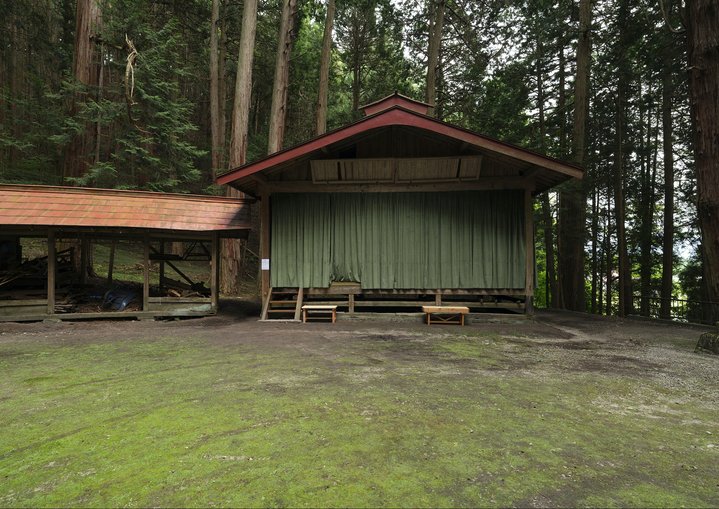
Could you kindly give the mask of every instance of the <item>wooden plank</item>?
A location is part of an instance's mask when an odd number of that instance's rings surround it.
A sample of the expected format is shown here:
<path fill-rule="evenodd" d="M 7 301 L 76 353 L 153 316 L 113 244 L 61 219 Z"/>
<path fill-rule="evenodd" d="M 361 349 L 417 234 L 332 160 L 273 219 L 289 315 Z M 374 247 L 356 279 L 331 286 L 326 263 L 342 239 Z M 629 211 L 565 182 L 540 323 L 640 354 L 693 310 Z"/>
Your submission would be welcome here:
<path fill-rule="evenodd" d="M 168 309 L 160 311 L 101 312 L 66 313 L 54 314 L 51 319 L 55 320 L 66 321 L 96 319 L 136 319 L 151 318 L 174 317 L 201 317 L 211 315 L 211 312 L 201 311 L 193 311 Z M 40 321 L 49 318 L 46 314 L 28 314 L 28 315 L 8 317 L 0 317 L 0 322 L 13 322 Z"/>
<path fill-rule="evenodd" d="M 422 307 L 423 312 L 428 313 L 441 313 L 452 314 L 469 313 L 469 308 L 464 306 L 426 306 L 426 305 Z"/>
<path fill-rule="evenodd" d="M 149 311 L 150 276 L 150 259 L 149 261 L 150 246 L 149 235 L 145 234 L 143 237 L 143 298 L 142 311 Z"/>
<path fill-rule="evenodd" d="M 47 314 L 54 314 L 56 290 L 56 241 L 55 230 L 52 228 L 48 230 L 47 245 L 48 256 L 47 259 Z"/>
<path fill-rule="evenodd" d="M 260 319 L 263 320 L 267 320 L 268 312 L 270 306 L 270 302 L 272 294 L 272 288 L 269 288 L 268 294 L 264 297 L 263 301 L 263 305 Z"/>
<path fill-rule="evenodd" d="M 295 311 L 294 319 L 299 321 L 301 312 L 303 299 L 303 289 L 301 286 L 298 290 Z"/>
<path fill-rule="evenodd" d="M 390 192 L 423 192 L 428 191 L 435 192 L 481 190 L 519 190 L 527 188 L 530 179 L 516 176 L 508 176 L 506 177 L 481 177 L 476 180 L 459 182 L 423 182 L 409 183 L 362 184 L 324 183 L 314 184 L 310 181 L 272 181 L 268 184 L 268 188 L 271 192 L 292 193 L 356 192 L 369 192 L 373 193 Z"/>
<path fill-rule="evenodd" d="M 261 196 L 260 205 L 260 264 L 262 260 L 270 258 L 270 233 L 271 227 L 270 204 L 270 194 L 265 193 Z M 263 301 L 269 297 L 270 289 L 270 280 L 271 260 L 270 263 L 270 270 L 261 270 L 261 289 Z"/>

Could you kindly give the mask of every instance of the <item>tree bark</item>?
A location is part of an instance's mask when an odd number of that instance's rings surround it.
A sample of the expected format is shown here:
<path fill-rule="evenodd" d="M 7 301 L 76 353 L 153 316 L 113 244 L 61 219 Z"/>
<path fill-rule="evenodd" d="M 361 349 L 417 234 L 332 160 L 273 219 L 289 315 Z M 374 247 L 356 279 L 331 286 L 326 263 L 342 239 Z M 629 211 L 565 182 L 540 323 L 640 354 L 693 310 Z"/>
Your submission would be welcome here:
<path fill-rule="evenodd" d="M 287 93 L 289 82 L 289 63 L 293 37 L 294 20 L 296 13 L 296 0 L 282 0 L 282 11 L 278 42 L 275 71 L 274 76 L 268 142 L 268 155 L 281 150 L 284 138 L 287 103 Z"/>
<path fill-rule="evenodd" d="M 626 203 L 624 193 L 625 138 L 628 77 L 628 65 L 626 57 L 627 45 L 627 26 L 629 13 L 628 0 L 621 0 L 618 13 L 619 25 L 618 69 L 616 96 L 614 171 L 613 178 L 615 207 L 614 207 L 617 232 L 618 270 L 619 281 L 618 288 L 618 316 L 625 316 L 632 313 L 633 304 L 632 299 L 631 275 L 626 238 Z"/>
<path fill-rule="evenodd" d="M 229 168 L 235 168 L 245 163 L 247 151 L 249 124 L 249 117 L 252 83 L 252 72 L 257 20 L 257 0 L 245 0 L 243 10 L 242 27 L 240 41 L 232 118 L 232 126 L 228 164 Z M 234 239 L 224 239 L 222 243 L 220 285 L 222 293 L 231 294 L 239 294 L 242 256 L 241 252 L 242 248 L 241 241 Z M 228 185 L 226 192 L 227 197 L 241 197 L 242 193 Z"/>
<path fill-rule="evenodd" d="M 699 224 L 701 229 L 705 263 L 703 268 L 708 297 L 711 302 L 719 302 L 719 10 L 715 0 L 686 0 L 687 12 L 686 16 L 689 66 L 689 92 L 693 124 L 695 164 L 696 168 L 698 200 L 697 204 Z M 714 305 L 711 315 L 704 318 L 714 323 L 719 317 L 719 306 Z"/>
<path fill-rule="evenodd" d="M 652 253 L 652 234 L 654 226 L 655 193 L 658 143 L 654 137 L 657 129 L 653 128 L 654 114 L 651 104 L 647 116 L 647 126 L 646 139 L 643 143 L 644 160 L 642 176 L 642 185 L 640 209 L 641 209 L 640 240 L 640 260 L 639 264 L 640 274 L 640 315 L 649 317 L 651 311 L 652 279 L 653 270 Z"/>
<path fill-rule="evenodd" d="M 88 87 L 97 87 L 99 78 L 98 66 L 95 60 L 95 38 L 102 26 L 102 19 L 100 6 L 97 0 L 78 0 L 76 6 L 76 23 L 73 64 L 73 76 L 78 83 Z M 91 160 L 91 152 L 94 148 L 93 137 L 94 126 L 88 124 L 82 131 L 74 136 L 65 151 L 63 166 L 63 179 L 69 177 L 79 177 L 87 173 Z M 74 116 L 77 112 L 77 103 L 83 100 L 82 96 L 76 94 L 73 98 L 69 109 L 70 116 Z"/>
<path fill-rule="evenodd" d="M 217 170 L 223 167 L 224 138 L 221 126 L 222 122 L 220 110 L 220 91 L 219 36 L 218 38 L 220 11 L 220 0 L 212 0 L 211 22 L 210 29 L 210 112 L 212 180 L 214 180 Z"/>
<path fill-rule="evenodd" d="M 557 308 L 557 289 L 555 267 L 555 260 L 553 226 L 553 221 L 549 197 L 549 193 L 545 192 L 541 199 L 541 215 L 543 224 L 545 251 L 546 274 L 545 275 L 547 284 L 546 307 Z M 540 150 L 544 153 L 546 149 L 546 130 L 544 84 L 544 72 L 542 55 L 543 53 L 543 47 L 541 37 L 537 36 L 536 50 L 537 56 L 536 74 L 537 92 L 537 101 L 539 128 L 539 144 Z"/>
<path fill-rule="evenodd" d="M 435 107 L 437 99 L 437 74 L 442 37 L 445 9 L 445 0 L 429 0 L 430 6 L 430 21 L 428 48 L 428 63 L 426 79 L 426 102 L 431 105 L 428 111 L 428 115 L 435 115 Z"/>
<path fill-rule="evenodd" d="M 560 194 L 559 274 L 561 289 L 561 303 L 564 308 L 579 311 L 586 311 L 584 267 L 584 254 L 586 203 L 584 185 L 579 181 L 571 181 Z M 576 57 L 577 65 L 575 84 L 575 105 L 573 131 L 573 161 L 583 166 L 585 161 L 588 109 L 588 93 L 590 73 L 591 28 L 592 8 L 591 0 L 580 0 L 579 17 L 579 38 Z"/>
<path fill-rule="evenodd" d="M 316 118 L 316 135 L 325 134 L 327 127 L 328 95 L 329 83 L 329 72 L 331 60 L 332 38 L 333 26 L 335 11 L 335 0 L 328 0 L 324 31 L 321 54 L 319 86 L 318 89 L 318 100 Z"/>
<path fill-rule="evenodd" d="M 671 319 L 671 301 L 673 290 L 674 226 L 674 167 L 673 144 L 672 102 L 674 91 L 671 64 L 671 59 L 666 49 L 667 54 L 665 55 L 662 82 L 662 138 L 664 182 L 663 238 L 662 245 L 662 274 L 661 291 L 660 318 Z"/>

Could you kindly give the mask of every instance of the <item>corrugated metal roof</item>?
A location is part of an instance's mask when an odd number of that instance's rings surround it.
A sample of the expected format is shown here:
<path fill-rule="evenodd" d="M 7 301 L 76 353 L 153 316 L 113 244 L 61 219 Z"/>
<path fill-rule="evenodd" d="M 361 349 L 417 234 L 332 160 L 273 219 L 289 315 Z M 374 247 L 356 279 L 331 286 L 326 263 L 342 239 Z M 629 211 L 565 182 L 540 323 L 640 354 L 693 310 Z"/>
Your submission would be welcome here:
<path fill-rule="evenodd" d="M 224 232 L 246 230 L 250 228 L 249 200 L 219 197 L 135 191 L 46 186 L 16 185 L 0 185 L 0 225 L 111 228 L 129 228 L 202 232 Z"/>

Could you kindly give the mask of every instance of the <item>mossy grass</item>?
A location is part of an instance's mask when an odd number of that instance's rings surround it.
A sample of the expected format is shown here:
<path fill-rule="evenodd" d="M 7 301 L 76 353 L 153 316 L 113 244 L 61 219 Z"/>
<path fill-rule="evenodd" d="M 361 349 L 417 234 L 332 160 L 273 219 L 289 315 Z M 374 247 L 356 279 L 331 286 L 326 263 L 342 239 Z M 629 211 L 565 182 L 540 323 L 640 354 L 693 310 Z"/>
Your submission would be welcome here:
<path fill-rule="evenodd" d="M 0 343 L 0 506 L 367 506 L 430 507 L 537 505 L 584 506 L 714 506 L 719 505 L 719 444 L 716 407 L 637 374 L 574 369 L 565 371 L 549 358 L 513 346 L 497 335 L 456 335 L 440 334 L 396 339 L 361 333 L 333 339 L 327 331 L 301 341 L 216 341 L 211 332 L 82 341 L 27 340 L 17 336 Z"/>

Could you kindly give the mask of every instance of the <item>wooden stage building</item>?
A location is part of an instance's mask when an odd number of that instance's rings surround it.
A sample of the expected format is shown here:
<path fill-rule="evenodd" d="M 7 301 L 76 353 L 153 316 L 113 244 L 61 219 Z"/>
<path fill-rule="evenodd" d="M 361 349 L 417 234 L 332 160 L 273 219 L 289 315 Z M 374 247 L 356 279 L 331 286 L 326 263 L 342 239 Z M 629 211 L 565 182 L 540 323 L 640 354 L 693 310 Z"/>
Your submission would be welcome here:
<path fill-rule="evenodd" d="M 260 200 L 260 236 L 263 318 L 299 318 L 302 303 L 335 303 L 353 313 L 357 309 L 418 308 L 423 304 L 463 304 L 472 308 L 503 309 L 520 312 L 530 312 L 534 290 L 534 242 L 532 212 L 533 196 L 570 179 L 583 177 L 582 168 L 445 123 L 427 115 L 428 105 L 396 94 L 364 107 L 365 116 L 357 122 L 220 175 L 217 180 Z"/>

